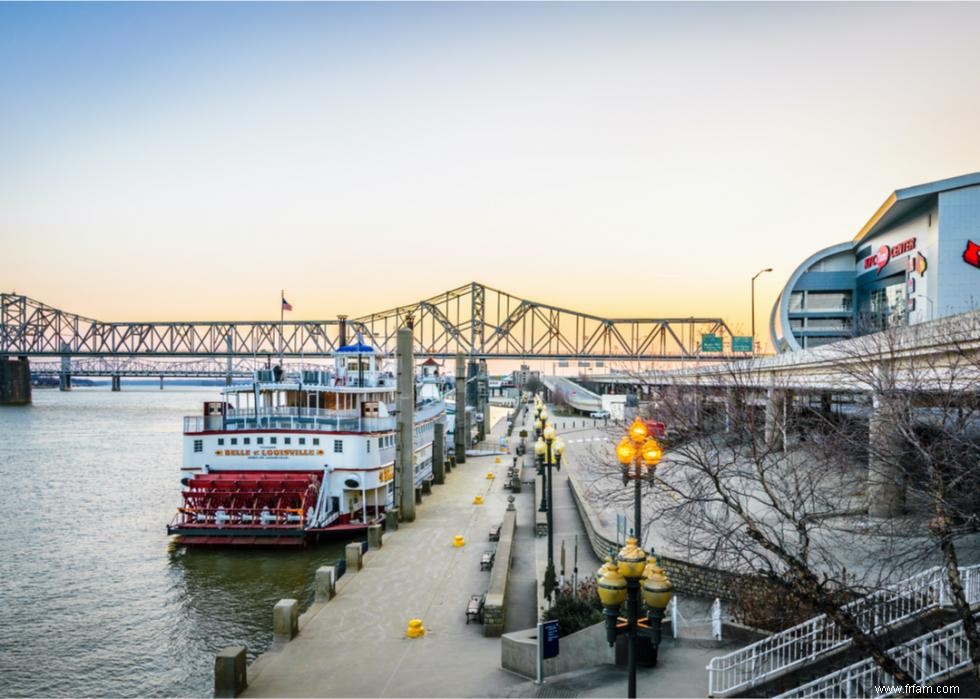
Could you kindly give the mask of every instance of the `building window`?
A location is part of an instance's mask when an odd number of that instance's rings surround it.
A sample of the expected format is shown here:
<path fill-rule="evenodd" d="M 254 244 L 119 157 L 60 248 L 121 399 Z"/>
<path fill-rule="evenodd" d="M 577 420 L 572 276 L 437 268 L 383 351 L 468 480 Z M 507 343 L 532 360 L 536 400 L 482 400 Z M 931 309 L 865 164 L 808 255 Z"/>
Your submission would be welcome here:
<path fill-rule="evenodd" d="M 789 310 L 790 312 L 803 310 L 803 292 L 794 292 L 790 294 L 789 305 Z"/>
<path fill-rule="evenodd" d="M 274 445 L 277 444 L 277 437 L 270 437 L 270 444 Z"/>
<path fill-rule="evenodd" d="M 808 318 L 806 326 L 808 330 L 829 330 L 846 331 L 850 329 L 851 325 L 851 318 Z"/>
<path fill-rule="evenodd" d="M 289 437 L 285 437 L 284 440 L 284 444 L 286 445 L 290 445 L 291 443 L 291 438 Z"/>
<path fill-rule="evenodd" d="M 193 445 L 193 450 L 195 453 L 199 453 L 203 451 L 203 440 L 194 440 Z"/>
<path fill-rule="evenodd" d="M 237 445 L 237 438 L 231 438 L 230 442 L 232 446 L 233 445 Z"/>
<path fill-rule="evenodd" d="M 802 318 L 790 318 L 790 328 L 793 330 L 802 330 L 804 327 L 804 322 Z"/>
<path fill-rule="evenodd" d="M 218 446 L 223 446 L 224 444 L 224 438 L 218 438 L 217 442 Z"/>
<path fill-rule="evenodd" d="M 314 446 L 318 446 L 320 442 L 319 438 L 313 438 L 313 444 Z"/>
<path fill-rule="evenodd" d="M 301 445 L 305 445 L 306 441 L 306 439 L 304 438 L 299 438 L 298 442 L 300 446 Z"/>
<path fill-rule="evenodd" d="M 851 292 L 808 292 L 806 297 L 805 306 L 805 310 L 810 311 L 850 311 L 851 307 Z"/>
<path fill-rule="evenodd" d="M 343 441 L 338 439 L 339 440 L 334 440 L 334 447 L 333 449 L 334 453 L 343 453 Z"/>
<path fill-rule="evenodd" d="M 257 439 L 256 441 L 258 445 L 262 445 L 264 442 L 264 438 L 262 437 L 257 437 Z"/>
<path fill-rule="evenodd" d="M 246 437 L 244 438 L 243 439 L 243 444 L 245 445 L 249 445 L 250 443 L 250 438 Z"/>
<path fill-rule="evenodd" d="M 370 454 L 371 448 L 371 441 L 369 437 L 366 441 L 366 452 Z"/>

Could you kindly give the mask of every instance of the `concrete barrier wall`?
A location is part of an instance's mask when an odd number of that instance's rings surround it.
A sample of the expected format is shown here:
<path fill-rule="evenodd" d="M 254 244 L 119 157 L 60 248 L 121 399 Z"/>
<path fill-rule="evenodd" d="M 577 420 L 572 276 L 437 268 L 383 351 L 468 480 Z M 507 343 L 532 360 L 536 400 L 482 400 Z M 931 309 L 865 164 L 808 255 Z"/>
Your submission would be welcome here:
<path fill-rule="evenodd" d="M 511 565 L 512 550 L 514 537 L 516 530 L 516 510 L 507 510 L 504 515 L 493 567 L 491 573 L 489 586 L 484 607 L 484 635 L 488 637 L 499 637 L 503 632 L 505 624 L 505 616 L 508 582 Z"/>
<path fill-rule="evenodd" d="M 559 639 L 560 652 L 558 656 L 544 660 L 544 671 L 546 676 L 556 675 L 604 663 L 614 663 L 613 649 L 607 644 L 604 624 L 601 622 Z M 501 638 L 501 666 L 505 669 L 520 675 L 531 678 L 536 678 L 537 648 L 537 629 L 533 628 L 505 634 Z"/>
<path fill-rule="evenodd" d="M 675 590 L 681 593 L 706 597 L 716 597 L 730 601 L 734 599 L 734 591 L 752 582 L 752 576 L 745 575 L 693 563 L 675 558 L 658 555 L 658 561 L 666 570 Z M 569 473 L 569 483 L 576 506 L 583 521 L 590 544 L 597 557 L 603 561 L 611 550 L 618 550 L 620 546 L 597 530 L 598 517 L 586 498 L 582 497 L 582 488 L 573 474 Z"/>

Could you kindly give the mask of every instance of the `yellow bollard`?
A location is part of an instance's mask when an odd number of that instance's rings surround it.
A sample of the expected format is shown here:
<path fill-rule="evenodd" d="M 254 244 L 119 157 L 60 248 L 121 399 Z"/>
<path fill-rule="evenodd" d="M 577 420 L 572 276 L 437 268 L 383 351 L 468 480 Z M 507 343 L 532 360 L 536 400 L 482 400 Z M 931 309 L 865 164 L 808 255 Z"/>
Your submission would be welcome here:
<path fill-rule="evenodd" d="M 501 463 L 501 459 L 498 455 L 496 458 L 495 456 L 495 463 L 499 464 Z"/>
<path fill-rule="evenodd" d="M 408 623 L 406 634 L 409 638 L 418 638 L 425 635 L 425 629 L 420 619 L 411 619 Z"/>
<path fill-rule="evenodd" d="M 478 495 L 474 497 L 473 502 L 474 505 L 482 505 L 483 503 L 483 497 L 480 495 Z"/>
<path fill-rule="evenodd" d="M 463 547 L 465 544 L 464 537 L 461 535 L 455 535 L 453 543 L 453 547 Z"/>
<path fill-rule="evenodd" d="M 488 480 L 492 480 L 496 477 L 495 476 L 492 471 L 486 474 L 486 479 Z"/>

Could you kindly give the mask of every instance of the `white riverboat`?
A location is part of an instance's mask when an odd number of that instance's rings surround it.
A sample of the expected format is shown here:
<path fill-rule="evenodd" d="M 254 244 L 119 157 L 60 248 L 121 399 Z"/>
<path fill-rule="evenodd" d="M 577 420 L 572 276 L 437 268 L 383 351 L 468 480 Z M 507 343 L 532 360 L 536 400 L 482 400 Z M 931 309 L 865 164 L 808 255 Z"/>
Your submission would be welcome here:
<path fill-rule="evenodd" d="M 395 418 L 396 377 L 382 368 L 382 354 L 359 339 L 337 350 L 333 369 L 286 376 L 279 367 L 257 372 L 253 383 L 226 388 L 223 401 L 206 401 L 201 415 L 185 417 L 182 476 L 183 502 L 167 531 L 187 545 L 301 545 L 333 532 L 359 530 L 382 520 L 395 501 L 395 453 L 397 434 Z M 444 386 L 435 364 L 425 363 L 416 384 L 413 488 L 432 478 L 433 435 L 436 422 L 445 420 Z"/>

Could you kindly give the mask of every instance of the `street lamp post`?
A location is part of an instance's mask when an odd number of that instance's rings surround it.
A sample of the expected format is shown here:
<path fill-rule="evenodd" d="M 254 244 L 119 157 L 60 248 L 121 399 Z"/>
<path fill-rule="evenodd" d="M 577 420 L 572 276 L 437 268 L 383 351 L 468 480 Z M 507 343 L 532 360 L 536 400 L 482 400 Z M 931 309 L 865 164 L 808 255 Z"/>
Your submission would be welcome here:
<path fill-rule="evenodd" d="M 761 270 L 752 277 L 751 284 L 751 325 L 752 347 L 752 352 L 755 353 L 755 296 L 754 287 L 755 281 L 761 274 L 772 271 L 772 268 L 766 268 Z"/>
<path fill-rule="evenodd" d="M 616 448 L 617 458 L 624 467 L 623 477 L 625 486 L 631 477 L 635 482 L 634 499 L 634 524 L 633 535 L 642 543 L 641 490 L 641 482 L 644 478 L 644 466 L 651 475 L 662 456 L 662 449 L 656 440 L 650 434 L 645 422 L 637 416 L 628 429 L 627 435 L 622 438 Z"/>
<path fill-rule="evenodd" d="M 553 492 L 551 467 L 554 465 L 556 469 L 560 471 L 561 461 L 564 445 L 561 439 L 556 437 L 556 432 L 553 425 L 545 423 L 540 436 L 535 445 L 535 453 L 538 460 L 539 472 L 543 477 L 542 503 L 538 511 L 546 511 L 548 535 L 548 560 L 544 583 L 546 596 L 551 599 L 556 579 L 554 564 L 553 545 Z"/>
<path fill-rule="evenodd" d="M 598 571 L 597 592 L 603 605 L 608 644 L 612 646 L 620 634 L 626 634 L 628 643 L 628 698 L 633 699 L 637 696 L 636 681 L 636 638 L 642 635 L 650 638 L 654 654 L 654 666 L 657 660 L 657 652 L 661 638 L 661 625 L 665 610 L 672 595 L 672 586 L 663 569 L 658 566 L 655 557 L 647 555 L 634 537 L 628 537 L 625 546 L 619 551 L 615 564 L 610 560 Z M 647 608 L 646 618 L 640 618 L 639 599 L 641 595 Z M 623 603 L 627 602 L 627 616 L 624 620 L 618 615 Z"/>

